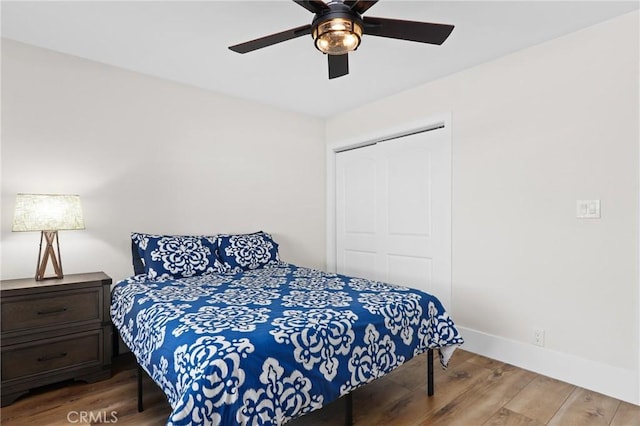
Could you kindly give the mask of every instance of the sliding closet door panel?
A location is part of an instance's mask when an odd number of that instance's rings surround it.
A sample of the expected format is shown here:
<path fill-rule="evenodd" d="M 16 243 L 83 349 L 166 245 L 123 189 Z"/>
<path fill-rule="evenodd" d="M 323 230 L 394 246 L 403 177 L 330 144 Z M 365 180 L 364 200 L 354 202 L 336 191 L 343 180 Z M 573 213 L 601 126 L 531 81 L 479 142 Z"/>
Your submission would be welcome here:
<path fill-rule="evenodd" d="M 431 232 L 428 237 L 428 254 L 432 261 L 432 274 L 428 291 L 438 297 L 445 306 L 451 306 L 451 196 L 452 192 L 451 177 L 451 142 L 449 130 L 441 129 L 432 132 L 425 133 L 424 142 L 429 148 L 431 157 L 430 214 Z"/>
<path fill-rule="evenodd" d="M 442 129 L 415 134 L 336 154 L 336 192 L 337 268 L 338 272 L 417 288 L 436 295 L 447 307 L 450 301 L 451 271 L 451 194 L 450 133 Z"/>
<path fill-rule="evenodd" d="M 450 216 L 450 155 L 448 149 L 448 140 L 440 129 L 416 134 L 378 144 L 379 164 L 380 173 L 386 176 L 386 185 L 380 188 L 385 194 L 378 194 L 379 198 L 385 200 L 384 222 L 386 226 L 381 230 L 378 237 L 385 249 L 385 258 L 380 279 L 403 285 L 411 286 L 436 295 L 446 304 L 450 296 L 450 244 L 450 222 L 446 217 Z"/>
<path fill-rule="evenodd" d="M 375 185 L 377 164 L 374 146 L 340 153 L 336 156 L 336 228 L 338 235 L 336 251 L 337 255 L 336 263 L 338 272 L 371 279 L 376 279 L 377 248 L 376 235 L 377 231 L 376 198 L 376 189 Z"/>

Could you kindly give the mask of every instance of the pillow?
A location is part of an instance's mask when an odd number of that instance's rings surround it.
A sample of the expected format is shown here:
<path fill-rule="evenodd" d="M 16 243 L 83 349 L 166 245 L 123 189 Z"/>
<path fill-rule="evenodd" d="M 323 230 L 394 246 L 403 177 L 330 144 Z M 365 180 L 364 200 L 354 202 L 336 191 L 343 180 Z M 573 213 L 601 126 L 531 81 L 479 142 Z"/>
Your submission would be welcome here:
<path fill-rule="evenodd" d="M 216 255 L 216 246 L 217 236 L 188 236 L 156 235 L 136 233 L 132 233 L 132 239 L 138 248 L 138 253 L 143 262 L 147 278 L 152 280 L 181 278 L 222 272 L 223 267 Z"/>
<path fill-rule="evenodd" d="M 228 235 L 224 235 L 218 236 L 218 255 L 227 268 L 233 271 L 251 270 L 263 267 L 270 264 L 279 264 L 278 245 L 269 234 L 260 231 L 252 234 Z"/>
<path fill-rule="evenodd" d="M 140 233 L 131 233 L 131 239 L 134 244 L 137 248 L 138 257 L 144 265 L 144 255 L 146 248 L 148 244 L 149 237 L 160 237 L 157 235 L 152 235 Z M 131 255 L 134 256 L 133 250 Z"/>

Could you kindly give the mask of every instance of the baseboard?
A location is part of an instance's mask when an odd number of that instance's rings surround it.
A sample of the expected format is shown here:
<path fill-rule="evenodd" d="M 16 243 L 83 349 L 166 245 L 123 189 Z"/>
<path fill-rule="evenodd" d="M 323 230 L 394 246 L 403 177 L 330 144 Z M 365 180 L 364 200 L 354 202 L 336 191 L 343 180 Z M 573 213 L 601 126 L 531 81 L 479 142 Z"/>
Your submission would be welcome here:
<path fill-rule="evenodd" d="M 594 361 L 536 346 L 499 337 L 463 327 L 457 327 L 465 340 L 462 349 L 497 360 L 596 392 L 640 406 L 639 374 L 638 370 L 629 370 L 615 367 Z"/>

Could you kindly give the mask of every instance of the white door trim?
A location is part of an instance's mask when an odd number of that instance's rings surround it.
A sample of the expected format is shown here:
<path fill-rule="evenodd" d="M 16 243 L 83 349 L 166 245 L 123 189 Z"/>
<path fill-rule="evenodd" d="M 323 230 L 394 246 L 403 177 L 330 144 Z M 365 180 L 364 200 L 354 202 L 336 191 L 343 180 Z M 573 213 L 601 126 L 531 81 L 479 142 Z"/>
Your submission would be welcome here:
<path fill-rule="evenodd" d="M 378 129 L 372 132 L 346 139 L 328 140 L 326 152 L 326 270 L 332 272 L 336 272 L 336 218 L 335 213 L 336 204 L 335 173 L 336 153 L 342 151 L 368 145 L 409 134 L 436 128 L 444 125 L 444 131 L 448 133 L 451 141 L 451 112 L 406 123 L 391 127 Z M 450 312 L 452 309 L 447 307 Z"/>

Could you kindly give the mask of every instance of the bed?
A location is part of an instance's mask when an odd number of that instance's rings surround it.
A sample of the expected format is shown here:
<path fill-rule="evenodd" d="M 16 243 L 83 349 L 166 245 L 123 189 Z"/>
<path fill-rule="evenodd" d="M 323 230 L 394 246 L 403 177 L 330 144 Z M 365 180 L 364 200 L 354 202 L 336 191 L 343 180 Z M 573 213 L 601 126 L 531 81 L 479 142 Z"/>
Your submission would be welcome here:
<path fill-rule="evenodd" d="M 141 367 L 163 390 L 173 410 L 166 423 L 170 425 L 280 425 L 319 408 L 388 373 L 415 356 L 437 349 L 442 367 L 446 366 L 453 352 L 463 341 L 452 320 L 437 298 L 423 292 L 406 287 L 321 271 L 282 262 L 278 254 L 278 245 L 268 233 L 259 232 L 254 234 L 199 236 L 173 236 L 132 233 L 132 251 L 135 275 L 116 284 L 112 290 L 111 313 L 113 324 Z"/>

